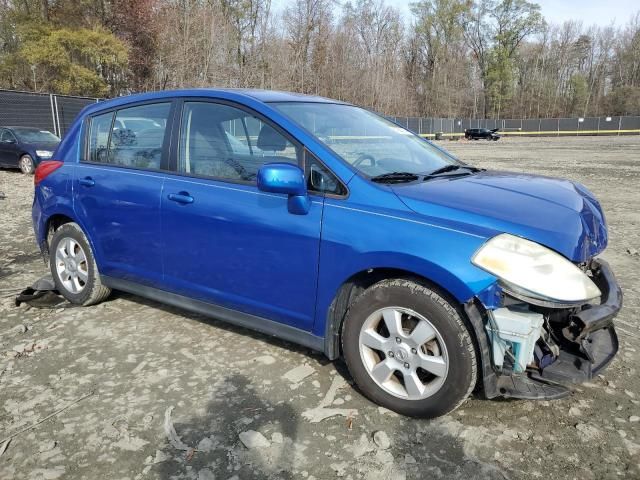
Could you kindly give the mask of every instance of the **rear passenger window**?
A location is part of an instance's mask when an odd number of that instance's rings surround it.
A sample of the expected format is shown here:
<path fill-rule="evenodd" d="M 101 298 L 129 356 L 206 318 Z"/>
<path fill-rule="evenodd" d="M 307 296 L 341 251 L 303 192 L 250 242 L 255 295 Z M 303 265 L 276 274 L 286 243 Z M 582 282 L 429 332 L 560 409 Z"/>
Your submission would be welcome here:
<path fill-rule="evenodd" d="M 199 102 L 185 102 L 182 116 L 178 163 L 178 168 L 180 172 L 236 181 L 255 181 L 260 167 L 266 163 L 283 162 L 299 165 L 300 149 L 274 128 L 247 112 L 227 105 Z"/>
<path fill-rule="evenodd" d="M 137 168 L 160 169 L 164 136 L 169 116 L 170 103 L 146 105 L 119 110 L 116 115 L 109 145 L 109 163 Z"/>
<path fill-rule="evenodd" d="M 90 128 L 89 157 L 90 161 L 137 168 L 150 169 L 160 169 L 161 163 L 164 138 L 170 111 L 171 103 L 161 103 L 127 108 L 117 111 L 113 120 L 113 113 L 106 114 L 93 117 Z"/>

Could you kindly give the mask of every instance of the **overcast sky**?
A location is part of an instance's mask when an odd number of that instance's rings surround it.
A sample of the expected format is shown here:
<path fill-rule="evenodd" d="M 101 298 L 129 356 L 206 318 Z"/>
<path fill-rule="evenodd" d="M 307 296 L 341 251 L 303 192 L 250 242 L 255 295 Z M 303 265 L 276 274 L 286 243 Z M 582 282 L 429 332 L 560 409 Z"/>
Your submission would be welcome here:
<path fill-rule="evenodd" d="M 535 2 L 541 5 L 542 12 L 547 21 L 553 23 L 561 23 L 569 19 L 580 20 L 587 26 L 594 24 L 606 26 L 614 22 L 619 25 L 625 25 L 633 13 L 640 11 L 640 0 L 539 0 Z M 399 9 L 407 19 L 410 14 L 410 5 L 414 0 L 385 0 L 387 4 L 391 5 Z M 275 9 L 279 10 L 288 4 L 289 0 L 272 0 Z"/>
<path fill-rule="evenodd" d="M 640 10 L 640 2 L 635 0 L 539 0 L 535 3 L 541 5 L 543 15 L 549 22 L 558 23 L 573 19 L 582 21 L 586 26 L 594 24 L 602 26 L 608 26 L 613 22 L 618 25 L 624 25 L 628 22 L 632 15 Z"/>

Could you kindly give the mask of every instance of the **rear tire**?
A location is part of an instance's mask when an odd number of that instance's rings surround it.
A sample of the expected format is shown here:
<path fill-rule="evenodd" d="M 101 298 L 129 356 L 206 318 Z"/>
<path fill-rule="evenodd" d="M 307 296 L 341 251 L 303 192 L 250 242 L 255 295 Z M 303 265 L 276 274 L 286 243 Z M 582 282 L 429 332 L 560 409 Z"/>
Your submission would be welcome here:
<path fill-rule="evenodd" d="M 477 363 L 475 347 L 468 329 L 457 310 L 442 295 L 422 284 L 406 279 L 387 279 L 377 283 L 358 296 L 349 308 L 342 329 L 342 344 L 344 357 L 351 374 L 362 393 L 377 404 L 404 415 L 426 418 L 433 418 L 449 413 L 461 405 L 475 387 L 477 378 Z"/>
<path fill-rule="evenodd" d="M 75 223 L 66 223 L 54 232 L 50 244 L 50 268 L 57 289 L 63 297 L 73 304 L 87 306 L 99 303 L 107 298 L 112 290 L 102 284 L 97 266 L 90 244 L 80 226 Z"/>
<path fill-rule="evenodd" d="M 26 154 L 19 158 L 19 167 L 23 174 L 30 175 L 34 173 L 35 169 L 34 163 L 32 157 Z"/>

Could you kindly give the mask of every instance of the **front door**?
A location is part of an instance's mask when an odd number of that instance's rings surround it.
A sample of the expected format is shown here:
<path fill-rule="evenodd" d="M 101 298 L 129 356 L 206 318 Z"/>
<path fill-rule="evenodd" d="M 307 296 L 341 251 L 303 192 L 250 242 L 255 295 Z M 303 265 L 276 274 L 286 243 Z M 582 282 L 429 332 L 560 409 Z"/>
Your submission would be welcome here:
<path fill-rule="evenodd" d="M 321 218 L 323 205 L 321 196 L 314 199 L 307 215 L 296 215 L 288 212 L 286 195 L 272 194 L 259 191 L 256 185 L 256 174 L 261 165 L 272 162 L 301 163 L 302 149 L 281 132 L 250 112 L 231 105 L 207 102 L 188 101 L 183 104 L 177 148 L 177 173 L 166 178 L 162 199 L 162 232 L 166 287 L 177 293 L 290 325 L 301 329 L 310 330 L 313 323 L 319 250 Z"/>
<path fill-rule="evenodd" d="M 17 140 L 13 134 L 7 129 L 0 129 L 0 165 L 10 167 L 14 167 L 18 166 L 18 151 Z"/>
<path fill-rule="evenodd" d="M 165 174 L 163 170 L 168 162 L 168 129 L 171 107 L 170 101 L 131 107 L 96 115 L 90 119 L 87 147 L 82 160 L 75 168 L 74 183 L 74 208 L 78 218 L 93 244 L 97 262 L 101 273 L 105 275 L 157 287 L 162 285 L 162 265 L 160 229 L 160 201 Z"/>

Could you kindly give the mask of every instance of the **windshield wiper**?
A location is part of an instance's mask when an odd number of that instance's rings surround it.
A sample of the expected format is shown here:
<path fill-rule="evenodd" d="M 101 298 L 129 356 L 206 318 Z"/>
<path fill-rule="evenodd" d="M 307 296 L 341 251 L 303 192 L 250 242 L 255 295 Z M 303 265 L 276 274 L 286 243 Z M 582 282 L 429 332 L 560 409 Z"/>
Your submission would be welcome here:
<path fill-rule="evenodd" d="M 379 183 L 398 183 L 409 182 L 417 180 L 420 178 L 417 174 L 409 172 L 390 172 L 388 173 L 382 174 L 372 177 L 371 181 Z"/>
<path fill-rule="evenodd" d="M 450 164 L 445 166 L 444 166 L 433 171 L 428 174 L 427 176 L 433 176 L 452 171 L 457 170 L 462 167 L 460 165 Z"/>
<path fill-rule="evenodd" d="M 451 164 L 444 166 L 433 171 L 425 175 L 424 180 L 427 180 L 433 177 L 436 177 L 443 174 L 463 169 L 467 172 L 464 174 L 480 172 L 485 170 L 473 166 L 463 165 Z"/>

